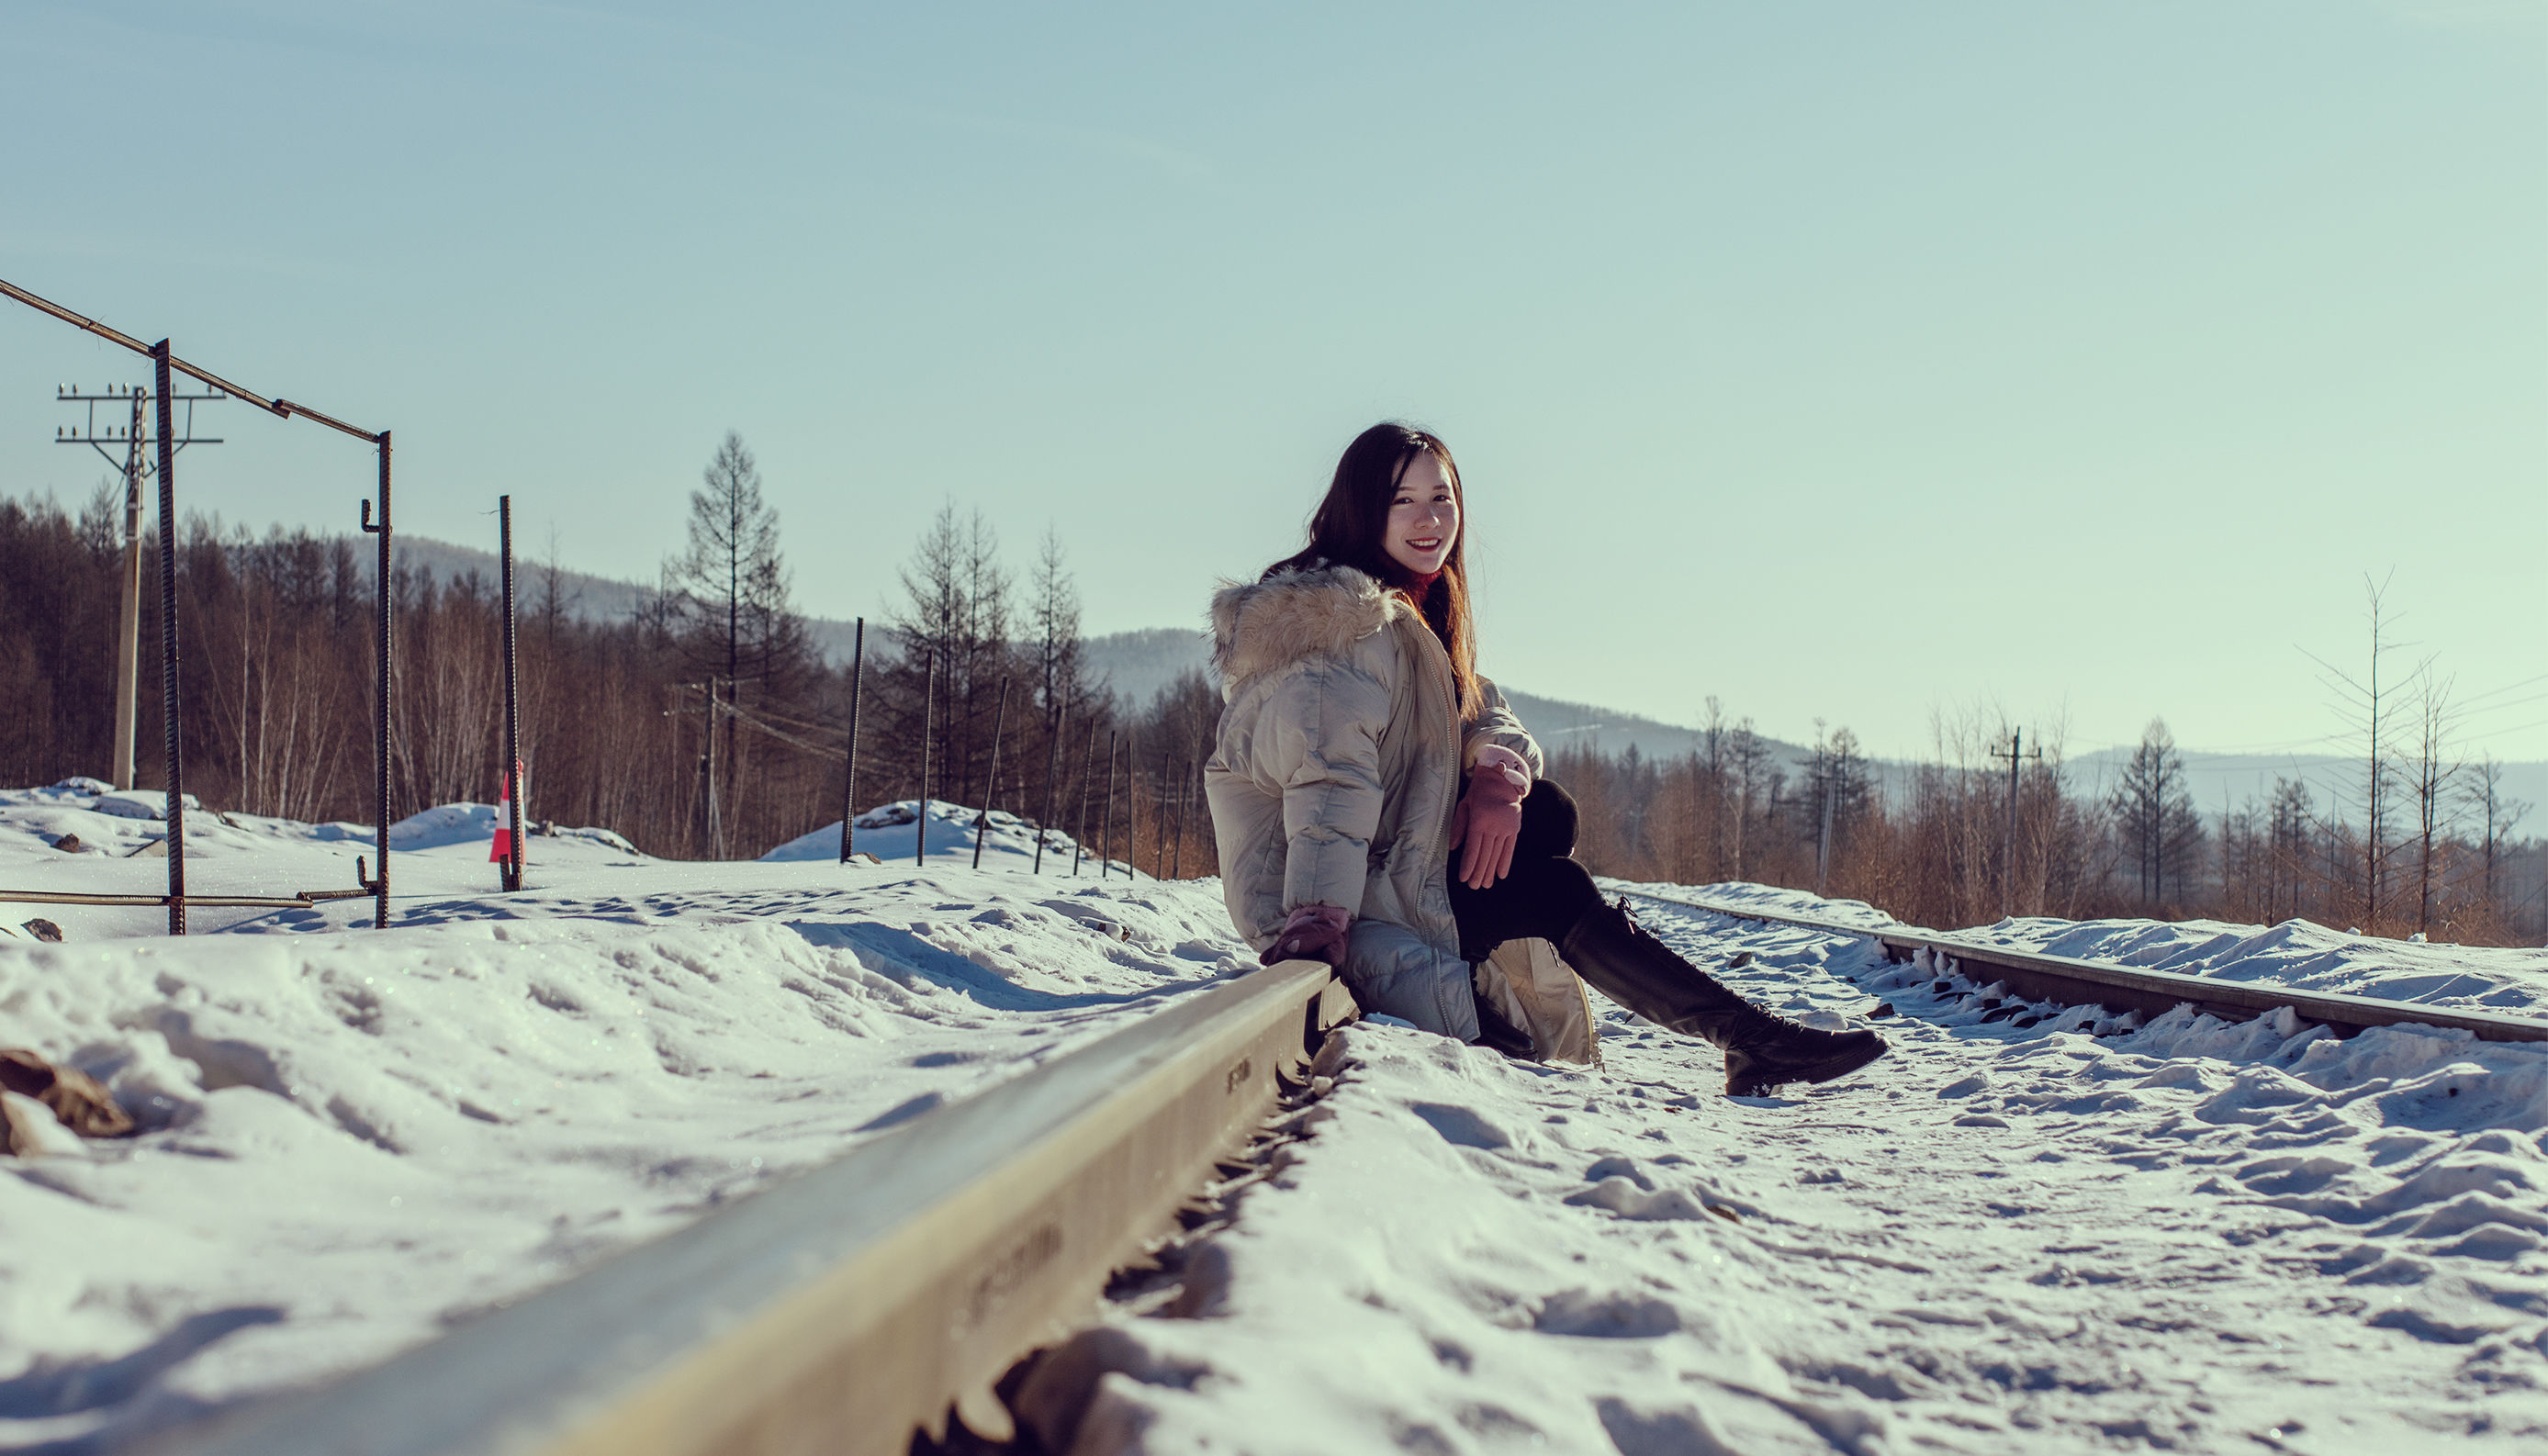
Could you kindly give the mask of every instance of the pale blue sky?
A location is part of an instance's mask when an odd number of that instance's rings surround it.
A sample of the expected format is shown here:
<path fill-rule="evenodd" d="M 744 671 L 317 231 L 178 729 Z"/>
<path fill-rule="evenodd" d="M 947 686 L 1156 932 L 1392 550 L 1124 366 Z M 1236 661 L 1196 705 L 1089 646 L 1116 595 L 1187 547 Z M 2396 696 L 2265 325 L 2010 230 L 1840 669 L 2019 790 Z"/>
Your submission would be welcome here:
<path fill-rule="evenodd" d="M 946 499 L 986 510 L 1023 564 L 1047 516 L 1059 520 L 1097 631 L 1197 622 L 1209 585 L 1288 552 L 1344 440 L 1384 415 L 1437 428 L 1465 468 L 1488 672 L 1528 689 L 1688 721 L 1709 692 L 1782 737 L 1846 722 L 1880 753 L 1919 751 L 1933 709 L 1992 699 L 2030 720 L 2066 704 L 2074 749 L 2129 739 L 2160 712 L 2189 747 L 2307 746 L 2335 727 L 2307 657 L 2354 646 L 2364 572 L 2388 576 L 2409 635 L 2498 707 L 2471 720 L 2472 747 L 2548 759 L 2548 4 L 2531 3 L 1866 4 L 1624 7 L 980 7 L 53 4 L 19 0 L 0 34 L 0 275 L 263 388 L 397 433 L 405 528 L 492 545 L 496 495 L 578 568 L 650 579 L 720 432 L 737 427 L 759 453 L 807 611 L 875 614 L 920 524 Z M 188 453 L 184 500 L 236 520 L 351 527 L 370 465 L 350 441 L 228 408 L 223 447 Z M 0 490 L 86 494 L 94 463 L 53 446 L 52 384 L 137 380 L 136 360 L 17 307 L 0 313 Z"/>

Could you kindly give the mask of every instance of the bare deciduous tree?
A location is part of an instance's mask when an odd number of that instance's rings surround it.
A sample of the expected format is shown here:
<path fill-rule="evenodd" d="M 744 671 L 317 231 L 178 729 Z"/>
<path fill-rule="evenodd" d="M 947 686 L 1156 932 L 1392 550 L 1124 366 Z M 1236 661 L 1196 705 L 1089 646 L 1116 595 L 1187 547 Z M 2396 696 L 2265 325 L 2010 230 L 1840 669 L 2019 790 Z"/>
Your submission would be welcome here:
<path fill-rule="evenodd" d="M 2183 892 L 2204 833 L 2187 788 L 2182 759 L 2163 720 L 2154 716 L 2125 770 L 2112 798 L 2118 832 L 2134 862 L 2142 899 L 2153 905 L 2163 903 L 2171 880 Z"/>
<path fill-rule="evenodd" d="M 2394 615 L 2386 609 L 2387 581 L 2375 583 L 2365 576 L 2367 648 L 2361 677 L 2312 654 L 2345 732 L 2363 745 L 2357 783 L 2363 818 L 2353 852 L 2359 866 L 2358 906 L 2364 930 L 2375 928 L 2386 909 L 2387 875 L 2396 847 L 2393 838 L 2397 744 L 2407 703 L 2394 674 L 2385 673 L 2388 658 L 2401 646 L 2393 639 Z"/>
<path fill-rule="evenodd" d="M 803 624 L 790 605 L 787 574 L 780 551 L 777 512 L 765 501 L 757 463 L 738 432 L 728 431 L 703 472 L 701 489 L 691 494 L 686 548 L 664 567 L 662 596 L 668 629 L 689 667 L 708 678 L 701 718 L 703 729 L 702 835 L 708 854 L 722 859 L 728 850 L 727 820 L 748 803 L 746 737 L 734 723 L 743 705 L 792 697 L 805 679 L 809 656 Z"/>

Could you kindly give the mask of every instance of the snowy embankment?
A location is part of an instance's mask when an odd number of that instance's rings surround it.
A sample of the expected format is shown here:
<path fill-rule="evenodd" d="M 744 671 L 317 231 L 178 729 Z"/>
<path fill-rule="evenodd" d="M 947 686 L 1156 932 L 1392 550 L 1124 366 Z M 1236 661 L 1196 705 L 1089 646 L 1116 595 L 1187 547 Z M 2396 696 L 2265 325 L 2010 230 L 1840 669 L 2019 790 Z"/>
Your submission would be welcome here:
<path fill-rule="evenodd" d="M 166 941 L 158 909 L 0 906 L 13 927 L 36 912 L 61 926 L 64 944 L 0 940 L 0 1046 L 25 1046 L 97 1075 L 143 1124 L 139 1138 L 91 1144 L 86 1158 L 0 1159 L 0 1448 L 102 1449 L 234 1397 L 366 1364 L 856 1143 L 863 1135 L 983 1086 L 1242 967 L 1213 887 L 1025 875 L 986 847 L 985 869 L 898 864 L 682 864 L 649 860 L 602 833 L 535 838 L 525 893 L 496 894 L 485 806 L 458 805 L 394 826 L 394 928 L 372 931 L 369 899 L 273 912 L 201 910 L 195 938 Z M 165 863 L 54 850 L 60 834 L 130 850 L 164 827 L 73 806 L 74 792 L 0 794 L 0 888 L 158 889 Z M 189 886 L 203 892 L 348 884 L 370 829 L 198 815 L 189 822 Z"/>
<path fill-rule="evenodd" d="M 2079 921 L 2031 916 L 1952 933 L 1958 940 L 2037 954 L 2082 958 L 2117 965 L 2412 1002 L 2443 1009 L 2548 1014 L 2548 950 L 2503 949 L 2390 940 L 2337 931 L 2299 919 L 2268 927 L 2205 920 L 2166 922 L 2138 919 Z M 1892 929 L 1898 922 L 1862 901 L 1820 899 L 1805 892 L 1754 884 L 1723 884 L 1695 887 L 1618 882 L 1617 887 L 1874 929 Z"/>
<path fill-rule="evenodd" d="M 2414 1450 L 2443 1434 L 2511 1451 L 2548 1442 L 2548 1049 L 2393 1028 L 2351 1039 L 2175 1015 L 2097 1040 L 2091 1012 L 1993 1022 L 1980 987 L 1884 963 L 1867 943 L 1688 912 L 1639 912 L 1702 962 L 1751 951 L 1741 987 L 1787 1012 L 1854 1020 L 1889 1000 L 1894 1054 L 1851 1080 L 1774 1099 L 1724 1100 L 1717 1055 L 1601 1004 L 1603 1068 L 1539 1067 L 1392 1027 L 1351 1028 L 1334 1043 L 1317 1130 L 1185 1264 L 1191 1320 L 1111 1311 L 1105 1377 L 1077 1451 L 1682 1451 Z M 1031 835 L 926 867 L 825 862 L 716 864 L 658 863 L 596 836 L 535 839 L 529 891 L 498 895 L 474 810 L 395 860 L 397 927 L 370 931 L 368 900 L 199 918 L 232 933 L 159 940 L 154 910 L 55 911 L 67 943 L 0 942 L 0 1045 L 26 1046 L 105 1078 L 147 1128 L 79 1158 L 0 1159 L 0 1446 L 101 1451 L 201 1408 L 373 1360 L 854 1144 L 864 1133 L 969 1091 L 1253 962 L 1224 922 L 1216 885 L 1029 875 Z M 205 826 L 198 889 L 346 884 L 368 830 L 234 819 Z M 152 878 L 162 866 L 49 849 L 74 806 L 37 794 L 0 794 L 0 888 Z M 2327 974 L 2403 976 L 2428 949 L 2347 941 Z M 2477 974 L 2534 984 L 2540 953 L 2464 953 Z M 1830 917 L 1847 909 L 1784 892 L 1716 885 Z"/>
<path fill-rule="evenodd" d="M 2280 1017 L 2232 1027 L 2182 1012 L 2098 1040 L 2089 1009 L 2019 1027 L 1981 986 L 1885 961 L 1870 943 L 1702 914 L 1639 909 L 1656 932 L 1705 963 L 1753 954 L 1737 981 L 1756 999 L 1835 1025 L 1891 1002 L 1892 1054 L 1854 1079 L 1781 1098 L 1725 1100 L 1716 1055 L 1603 1004 L 1604 1069 L 1535 1068 L 1399 1029 L 1349 1028 L 1322 1125 L 1282 1180 L 1250 1193 L 1233 1228 L 1197 1261 L 1205 1319 L 1129 1320 L 1082 1436 L 1088 1451 L 1569 1450 L 1623 1453 L 2178 1450 L 2412 1451 L 2455 1437 L 2472 1449 L 2538 1450 L 2548 1441 L 2548 1046 L 2393 1028 L 2342 1041 Z M 2540 971 L 2538 952 L 2504 952 L 2492 969 L 2514 981 Z M 1847 908 L 1769 891 L 1795 913 L 1835 918 Z"/>

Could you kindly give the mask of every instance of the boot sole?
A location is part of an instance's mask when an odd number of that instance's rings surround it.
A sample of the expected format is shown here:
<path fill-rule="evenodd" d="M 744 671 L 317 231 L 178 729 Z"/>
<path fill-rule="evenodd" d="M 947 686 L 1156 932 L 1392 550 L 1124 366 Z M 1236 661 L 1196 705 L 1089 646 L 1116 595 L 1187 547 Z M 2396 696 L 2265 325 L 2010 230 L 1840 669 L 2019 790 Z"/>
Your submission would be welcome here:
<path fill-rule="evenodd" d="M 1797 1082 L 1818 1083 L 1836 1079 L 1862 1068 L 1886 1054 L 1889 1046 L 1879 1039 L 1866 1048 L 1838 1053 L 1823 1060 L 1785 1069 L 1776 1073 L 1750 1074 L 1740 1083 L 1729 1080 L 1726 1096 L 1762 1096 L 1779 1086 Z"/>

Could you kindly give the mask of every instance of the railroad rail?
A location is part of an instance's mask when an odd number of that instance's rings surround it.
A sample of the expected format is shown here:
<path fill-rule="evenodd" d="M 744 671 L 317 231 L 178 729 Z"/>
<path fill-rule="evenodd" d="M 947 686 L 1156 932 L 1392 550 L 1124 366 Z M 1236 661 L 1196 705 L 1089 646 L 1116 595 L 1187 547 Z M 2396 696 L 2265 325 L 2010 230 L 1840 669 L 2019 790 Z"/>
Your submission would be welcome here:
<path fill-rule="evenodd" d="M 1908 960 L 1921 951 L 1950 957 L 1968 972 L 1980 967 L 2024 997 L 2155 1016 L 2184 1004 L 2226 1020 L 2245 1020 L 2287 1007 L 2302 1019 L 2323 1025 L 2340 1038 L 2371 1028 L 2408 1023 L 2467 1031 L 2490 1042 L 2548 1041 L 2548 1019 L 2494 1012 L 2444 1009 L 2380 998 L 2104 963 L 2081 958 L 2027 952 L 1910 927 L 1872 927 L 1785 914 L 1698 898 L 1630 889 L 1632 896 L 1735 918 L 1792 926 L 1844 937 L 1876 940 L 1891 960 Z"/>
<path fill-rule="evenodd" d="M 170 895 L 125 894 L 55 891 L 0 890 L 0 904 L 37 904 L 138 907 L 171 905 L 178 898 Z M 200 907 L 250 908 L 297 908 L 330 900 L 371 897 L 374 892 L 366 888 L 299 892 L 286 896 L 236 896 L 189 894 L 182 897 L 184 905 Z"/>
<path fill-rule="evenodd" d="M 1215 1163 L 1261 1128 L 1284 1080 L 1306 1082 L 1306 1057 L 1356 1009 L 1324 963 L 1294 959 L 1202 991 L 975 1096 L 910 1118 L 841 1157 L 381 1364 L 305 1393 L 275 1397 L 148 1447 L 169 1456 L 268 1456 L 289 1451 L 350 1456 L 901 1456 L 918 1430 L 940 1439 L 952 1410 L 975 1436 L 1005 1441 L 1013 1430 L 991 1387 L 1017 1359 L 1086 1321 L 1110 1273 L 1135 1259 L 1208 1181 Z"/>

